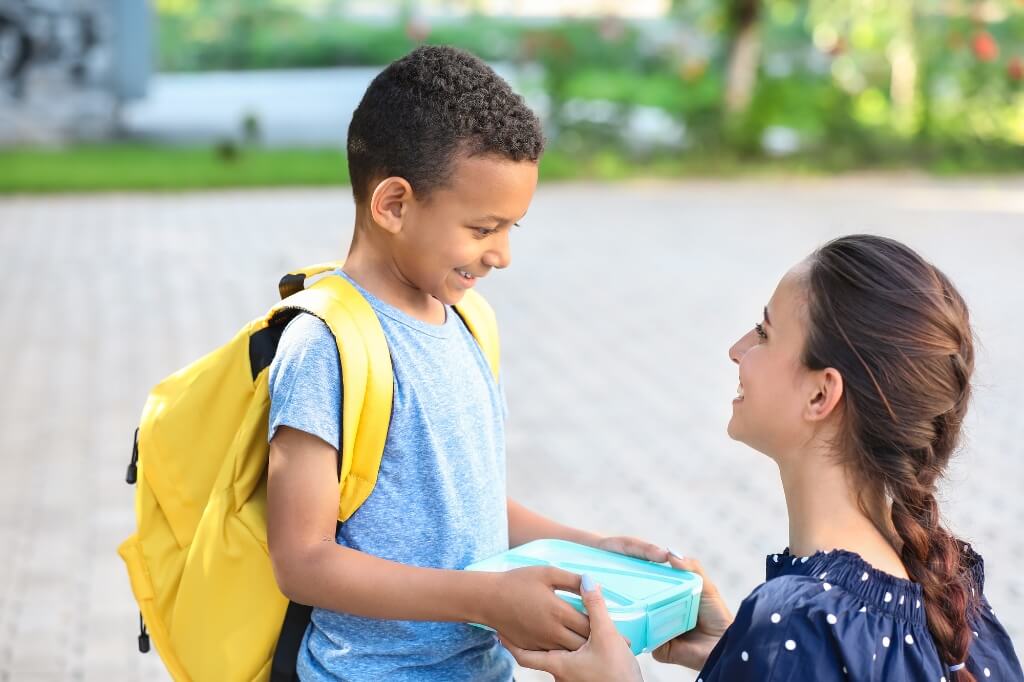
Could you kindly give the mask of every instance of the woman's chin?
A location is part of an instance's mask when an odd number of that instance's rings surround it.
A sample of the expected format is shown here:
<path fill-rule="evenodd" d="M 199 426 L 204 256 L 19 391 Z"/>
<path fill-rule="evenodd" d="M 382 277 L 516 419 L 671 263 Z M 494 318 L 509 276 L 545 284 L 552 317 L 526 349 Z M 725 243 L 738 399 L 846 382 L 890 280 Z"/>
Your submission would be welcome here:
<path fill-rule="evenodd" d="M 742 442 L 741 433 L 736 415 L 734 413 L 727 425 L 727 433 L 730 438 L 737 441 Z"/>

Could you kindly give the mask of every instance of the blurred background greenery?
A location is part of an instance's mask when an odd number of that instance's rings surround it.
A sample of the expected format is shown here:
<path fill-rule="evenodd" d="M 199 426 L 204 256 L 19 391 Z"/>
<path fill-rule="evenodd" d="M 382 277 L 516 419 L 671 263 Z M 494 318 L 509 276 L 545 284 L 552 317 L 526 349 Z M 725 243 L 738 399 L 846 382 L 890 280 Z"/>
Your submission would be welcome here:
<path fill-rule="evenodd" d="M 545 179 L 764 172 L 827 172 L 866 169 L 914 168 L 940 173 L 1024 171 L 1024 0 L 668 0 L 642 3 L 548 2 L 544 13 L 521 8 L 532 3 L 477 0 L 371 3 L 354 0 L 156 0 L 157 69 L 164 73 L 384 65 L 422 43 L 455 45 L 516 71 L 515 84 L 542 115 L 551 144 L 541 171 Z M 241 123 L 238 137 L 210 151 L 212 170 L 193 175 L 208 184 L 285 184 L 344 181 L 342 164 L 322 176 L 300 161 L 268 163 L 276 172 L 235 171 L 268 152 L 254 143 L 259 117 Z M 68 150 L 43 154 L 27 187 L 44 188 L 48 163 L 65 166 Z M 88 153 L 101 156 L 108 147 L 91 147 Z M 232 164 L 219 176 L 215 163 Z M 135 176 L 137 185 L 161 185 Z"/>

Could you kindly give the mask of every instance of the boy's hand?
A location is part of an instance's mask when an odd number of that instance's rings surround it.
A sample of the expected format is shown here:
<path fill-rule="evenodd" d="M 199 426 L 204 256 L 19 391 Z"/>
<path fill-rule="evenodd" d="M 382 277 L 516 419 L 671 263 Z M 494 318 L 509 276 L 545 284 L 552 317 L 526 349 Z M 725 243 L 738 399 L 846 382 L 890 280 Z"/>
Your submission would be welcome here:
<path fill-rule="evenodd" d="M 602 538 L 595 544 L 596 548 L 658 563 L 663 563 L 669 560 L 669 553 L 667 549 L 633 537 L 620 536 Z"/>
<path fill-rule="evenodd" d="M 585 607 L 590 617 L 591 633 L 589 640 L 577 651 L 531 651 L 523 649 L 502 638 L 504 643 L 521 666 L 546 671 L 552 674 L 557 682 L 643 682 L 639 666 L 627 643 L 619 633 L 610 617 L 598 586 L 586 578 L 587 587 L 582 594 Z"/>
<path fill-rule="evenodd" d="M 525 650 L 576 650 L 585 643 L 590 633 L 589 619 L 555 594 L 556 589 L 580 594 L 580 576 L 554 567 L 528 567 L 496 574 L 497 588 L 489 597 L 492 601 L 485 624 L 495 629 L 505 641 Z"/>

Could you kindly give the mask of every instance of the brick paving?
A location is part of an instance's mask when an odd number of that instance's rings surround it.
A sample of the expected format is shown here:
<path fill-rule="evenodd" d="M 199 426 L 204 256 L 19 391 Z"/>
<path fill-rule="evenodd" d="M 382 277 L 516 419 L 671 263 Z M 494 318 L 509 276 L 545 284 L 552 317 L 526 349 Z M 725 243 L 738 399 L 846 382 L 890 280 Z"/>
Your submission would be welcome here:
<path fill-rule="evenodd" d="M 561 520 L 609 533 L 638 534 L 701 559 L 733 605 L 763 578 L 763 556 L 786 545 L 785 509 L 775 469 L 767 459 L 727 439 L 724 430 L 737 380 L 725 349 L 752 324 L 784 270 L 832 235 L 861 231 L 890 234 L 920 249 L 950 274 L 970 303 L 980 344 L 976 396 L 967 428 L 969 437 L 944 496 L 947 519 L 987 557 L 988 595 L 1020 650 L 1024 643 L 1024 496 L 1024 449 L 1020 437 L 1024 287 L 1024 180 L 940 181 L 896 176 L 826 180 L 547 185 L 542 188 L 513 242 L 514 266 L 481 284 L 502 321 L 504 368 L 511 411 L 509 492 L 524 503 Z M 116 546 L 133 529 L 132 489 L 123 483 L 131 436 L 148 389 L 160 378 L 222 342 L 274 301 L 276 278 L 290 267 L 343 256 L 354 212 L 346 189 L 0 198 L 0 267 L 5 289 L 0 356 L 7 359 L 0 416 L 0 682 L 167 680 L 157 656 L 136 653 L 137 615 Z M 650 682 L 693 680 L 690 671 L 657 666 L 642 658 Z M 519 680 L 549 679 L 521 670 Z"/>

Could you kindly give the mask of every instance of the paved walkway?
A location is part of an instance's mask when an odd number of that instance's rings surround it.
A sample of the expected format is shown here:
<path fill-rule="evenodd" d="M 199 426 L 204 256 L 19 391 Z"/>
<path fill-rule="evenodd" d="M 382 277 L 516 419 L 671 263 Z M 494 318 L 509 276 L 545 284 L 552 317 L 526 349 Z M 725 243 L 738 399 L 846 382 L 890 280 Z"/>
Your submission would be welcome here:
<path fill-rule="evenodd" d="M 906 240 L 944 267 L 970 301 L 981 346 L 969 437 L 944 505 L 949 519 L 988 559 L 988 595 L 1024 653 L 1024 445 L 1021 440 L 1024 311 L 1024 181 L 934 182 L 901 177 L 828 181 L 544 186 L 514 240 L 515 266 L 482 283 L 503 324 L 504 364 L 510 407 L 510 492 L 525 503 L 562 520 L 602 531 L 641 535 L 702 559 L 733 605 L 763 578 L 763 555 L 786 544 L 785 510 L 775 471 L 767 459 L 727 439 L 724 430 L 737 379 L 725 349 L 755 321 L 781 273 L 829 236 L 857 231 L 882 232 Z M 131 436 L 148 389 L 161 377 L 224 341 L 274 300 L 276 277 L 290 267 L 342 256 L 353 214 L 347 189 L 1 199 L 0 204 L 0 269 L 4 285 L 0 357 L 7 358 L 0 410 L 0 682 L 166 680 L 156 655 L 135 652 L 137 615 L 116 546 L 133 529 L 132 489 L 123 483 Z M 693 680 L 688 671 L 646 665 L 649 681 Z"/>

